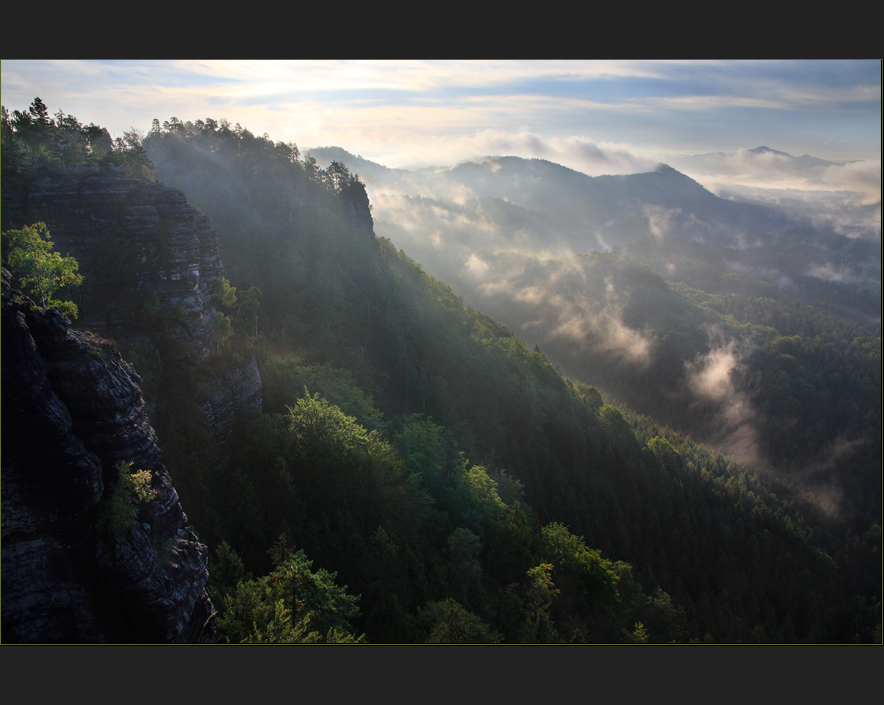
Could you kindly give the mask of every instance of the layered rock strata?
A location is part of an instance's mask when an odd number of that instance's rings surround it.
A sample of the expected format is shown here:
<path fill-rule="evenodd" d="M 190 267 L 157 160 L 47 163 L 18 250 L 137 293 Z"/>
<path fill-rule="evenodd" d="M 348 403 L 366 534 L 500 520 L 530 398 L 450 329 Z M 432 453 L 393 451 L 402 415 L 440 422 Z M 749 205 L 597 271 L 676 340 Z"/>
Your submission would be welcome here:
<path fill-rule="evenodd" d="M 233 428 L 236 421 L 236 413 L 238 409 L 262 409 L 262 383 L 254 355 L 251 355 L 240 364 L 220 371 L 214 375 L 212 384 L 208 386 L 200 405 L 205 423 L 214 428 Z"/>
<path fill-rule="evenodd" d="M 57 251 L 77 259 L 86 280 L 84 288 L 88 293 L 80 303 L 83 328 L 114 337 L 121 346 L 151 340 L 151 326 L 157 327 L 157 317 L 168 316 L 163 334 L 175 341 L 188 343 L 195 361 L 206 370 L 216 358 L 218 336 L 212 294 L 225 272 L 218 251 L 217 234 L 206 216 L 188 204 L 186 197 L 179 189 L 128 176 L 124 170 L 109 166 L 100 171 L 76 170 L 48 173 L 30 181 L 26 204 L 32 219 L 46 222 Z M 256 414 L 261 408 L 261 381 L 253 355 L 233 366 L 206 376 L 204 398 L 196 400 L 204 414 L 205 427 L 219 448 L 228 447 L 234 420 L 233 408 Z"/>
<path fill-rule="evenodd" d="M 9 285 L 9 273 L 3 269 L 2 308 L 2 633 L 5 642 L 182 642 L 211 641 L 214 637 L 213 607 L 206 593 L 208 551 L 190 528 L 163 462 L 154 431 L 145 415 L 139 376 L 125 363 L 113 345 L 90 334 L 78 332 L 53 308 L 45 314 Z M 113 492 L 119 462 L 149 473 L 153 499 L 137 505 L 137 519 L 114 533 L 100 528 L 99 517 Z"/>
<path fill-rule="evenodd" d="M 108 299 L 124 290 L 145 299 L 155 295 L 160 305 L 186 314 L 181 327 L 174 326 L 171 333 L 191 343 L 198 360 L 206 360 L 214 349 L 213 343 L 215 310 L 211 303 L 211 295 L 224 273 L 217 246 L 217 235 L 205 215 L 190 206 L 180 189 L 127 176 L 124 170 L 108 167 L 103 171 L 74 171 L 41 176 L 30 182 L 26 204 L 33 220 L 42 220 L 47 224 L 57 251 L 76 258 L 85 277 L 92 297 L 81 306 L 85 328 L 101 333 L 131 329 L 133 311 L 114 306 Z"/>

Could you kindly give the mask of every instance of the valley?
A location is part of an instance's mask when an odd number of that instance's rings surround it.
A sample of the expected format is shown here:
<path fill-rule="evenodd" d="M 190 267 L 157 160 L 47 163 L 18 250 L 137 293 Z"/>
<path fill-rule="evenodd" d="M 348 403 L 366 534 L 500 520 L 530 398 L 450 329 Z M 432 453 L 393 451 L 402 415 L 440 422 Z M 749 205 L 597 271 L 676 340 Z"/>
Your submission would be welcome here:
<path fill-rule="evenodd" d="M 549 162 L 509 157 L 426 171 L 391 170 L 336 150 L 308 152 L 223 120 L 155 121 L 150 133 L 107 142 L 100 128 L 42 114 L 36 100 L 29 114 L 3 111 L 3 247 L 7 259 L 10 231 L 45 222 L 58 252 L 78 259 L 85 284 L 67 293 L 103 349 L 118 350 L 137 385 L 140 428 L 157 443 L 148 463 L 154 487 L 180 499 L 181 549 L 191 551 L 193 609 L 179 640 L 192 639 L 211 601 L 211 638 L 220 642 L 361 643 L 587 643 L 880 642 L 880 243 L 798 223 L 784 211 L 722 199 L 671 167 L 626 176 L 590 177 Z M 12 271 L 4 291 L 3 477 L 28 475 L 27 452 L 8 390 L 23 364 L 7 363 L 7 325 L 24 341 L 44 318 Z M 118 461 L 132 462 L 124 446 L 105 456 L 89 456 L 92 496 L 76 513 L 79 556 L 106 553 L 97 507 L 113 495 Z M 4 579 L 28 586 L 23 564 L 6 556 L 12 524 L 39 544 L 47 523 L 14 522 L 44 501 L 31 491 L 12 498 L 4 481 Z M 113 539 L 122 547 L 140 543 L 161 514 L 147 495 L 133 523 Z M 52 631 L 21 630 L 21 640 L 67 641 L 76 637 L 55 626 Z M 4 596 L 4 626 L 23 620 Z M 138 597 L 114 607 L 139 620 Z M 132 629 L 131 639 L 175 640 L 165 635 Z M 54 428 L 41 411 L 29 423 L 47 434 Z M 97 629 L 89 640 L 125 639 Z"/>

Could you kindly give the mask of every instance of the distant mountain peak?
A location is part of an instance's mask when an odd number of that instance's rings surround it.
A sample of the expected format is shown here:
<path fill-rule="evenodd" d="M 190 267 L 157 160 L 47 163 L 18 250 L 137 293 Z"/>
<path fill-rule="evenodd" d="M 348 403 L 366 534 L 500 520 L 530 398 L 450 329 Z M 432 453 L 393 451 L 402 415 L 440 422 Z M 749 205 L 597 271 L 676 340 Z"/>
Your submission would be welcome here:
<path fill-rule="evenodd" d="M 759 154 L 770 153 L 789 157 L 793 157 L 790 154 L 764 146 L 760 146 L 749 150 L 749 152 L 755 154 Z"/>

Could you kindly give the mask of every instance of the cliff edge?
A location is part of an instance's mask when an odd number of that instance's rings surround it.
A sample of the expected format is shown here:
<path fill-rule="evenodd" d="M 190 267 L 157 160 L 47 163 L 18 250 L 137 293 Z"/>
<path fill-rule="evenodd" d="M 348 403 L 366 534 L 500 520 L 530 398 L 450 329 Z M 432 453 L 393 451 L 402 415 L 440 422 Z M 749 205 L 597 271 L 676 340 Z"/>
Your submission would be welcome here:
<path fill-rule="evenodd" d="M 128 175 L 125 169 L 106 165 L 99 169 L 46 170 L 29 182 L 21 201 L 33 220 L 45 221 L 58 251 L 77 260 L 85 280 L 77 301 L 82 319 L 77 326 L 114 339 L 129 360 L 133 346 L 146 346 L 155 353 L 162 340 L 185 344 L 188 356 L 202 369 L 217 368 L 203 380 L 203 394 L 195 400 L 201 409 L 204 425 L 218 447 L 228 446 L 235 421 L 234 408 L 253 414 L 261 411 L 261 381 L 253 354 L 236 362 L 217 365 L 219 336 L 213 295 L 224 274 L 216 231 L 203 213 L 189 204 L 181 189 Z"/>
<path fill-rule="evenodd" d="M 52 308 L 46 313 L 10 285 L 10 272 L 2 269 L 2 637 L 5 642 L 202 642 L 214 640 L 213 608 L 206 592 L 208 551 L 189 526 L 161 457 L 155 434 L 145 414 L 139 378 L 111 343 L 87 333 L 70 330 L 70 323 Z M 137 505 L 137 518 L 117 531 L 102 530 L 100 516 L 116 490 L 119 464 L 149 473 L 152 498 Z"/>

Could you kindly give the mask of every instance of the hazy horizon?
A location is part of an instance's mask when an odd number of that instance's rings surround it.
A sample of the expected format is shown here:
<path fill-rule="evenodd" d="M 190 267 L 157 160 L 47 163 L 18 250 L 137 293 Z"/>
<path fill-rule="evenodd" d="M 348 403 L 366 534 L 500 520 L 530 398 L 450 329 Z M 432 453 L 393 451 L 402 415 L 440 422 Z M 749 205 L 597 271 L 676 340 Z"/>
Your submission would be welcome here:
<path fill-rule="evenodd" d="M 711 187 L 732 183 L 769 187 L 776 181 L 783 188 L 861 190 L 880 199 L 881 78 L 878 61 L 701 62 L 501 61 L 369 62 L 347 61 L 166 61 L 4 60 L 0 66 L 3 105 L 10 110 L 24 110 L 38 95 L 53 114 L 59 110 L 107 127 L 115 137 L 132 128 L 147 132 L 153 120 L 223 118 L 276 141 L 294 141 L 302 149 L 333 145 L 390 167 L 444 166 L 489 155 L 548 159 L 591 175 L 633 173 L 665 161 Z M 747 151 L 763 145 L 799 157 L 805 154 L 835 162 L 863 162 L 833 170 L 815 181 L 793 173 L 775 159 L 746 159 Z M 689 157 L 718 154 L 739 156 L 697 166 Z"/>

